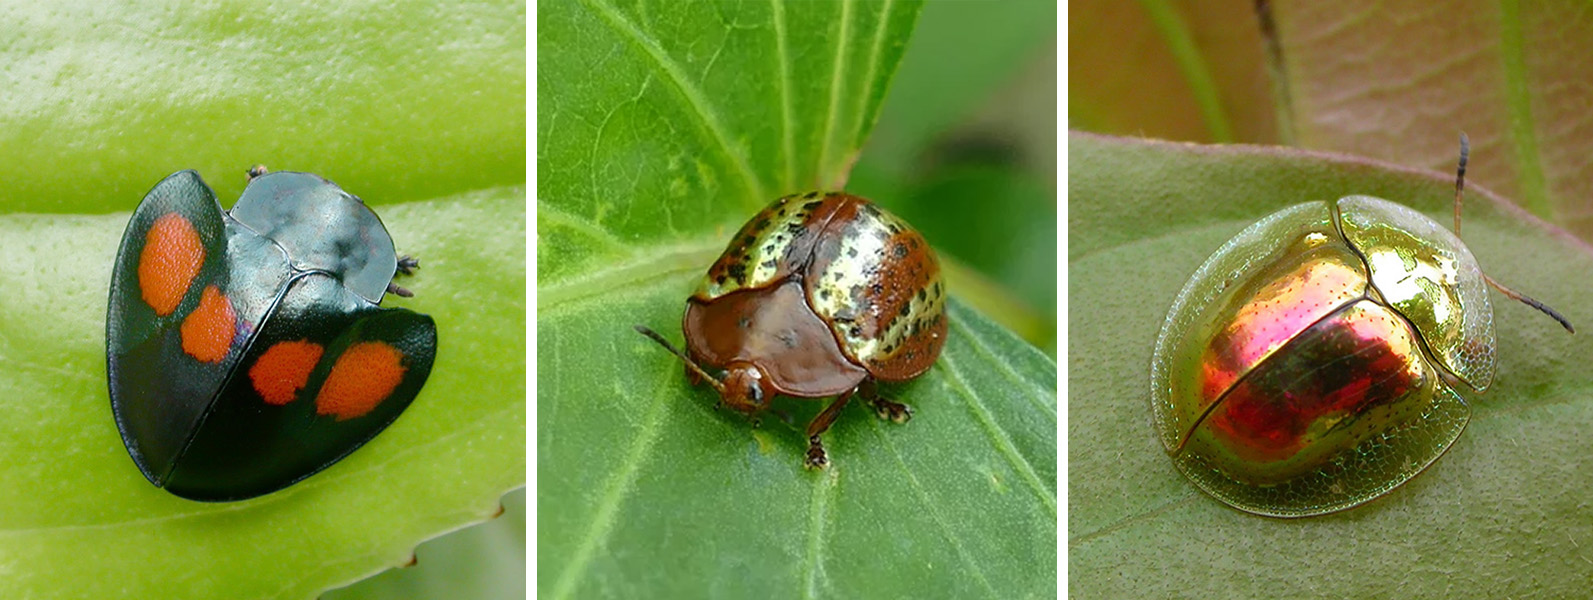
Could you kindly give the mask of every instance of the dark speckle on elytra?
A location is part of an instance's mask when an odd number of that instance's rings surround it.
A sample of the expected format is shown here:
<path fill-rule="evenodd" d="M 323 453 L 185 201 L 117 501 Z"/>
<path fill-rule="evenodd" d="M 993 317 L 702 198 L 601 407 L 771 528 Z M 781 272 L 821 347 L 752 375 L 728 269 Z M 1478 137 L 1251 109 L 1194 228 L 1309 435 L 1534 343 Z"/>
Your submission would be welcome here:
<path fill-rule="evenodd" d="M 738 328 L 746 329 L 750 327 L 751 321 L 750 317 L 744 316 L 739 319 L 738 324 Z"/>
<path fill-rule="evenodd" d="M 917 294 L 918 300 L 922 302 L 926 300 L 926 292 L 924 289 L 920 288 Z"/>
<path fill-rule="evenodd" d="M 808 211 L 814 210 L 823 203 L 820 201 L 813 201 L 805 204 L 803 208 Z M 809 198 L 817 197 L 811 194 L 810 194 Z"/>
<path fill-rule="evenodd" d="M 849 247 L 847 251 L 850 258 L 856 258 L 858 254 L 856 247 Z"/>
<path fill-rule="evenodd" d="M 811 200 L 818 197 L 819 191 L 811 191 L 803 196 L 804 199 Z M 811 208 L 811 206 L 818 203 L 813 203 L 808 206 Z"/>

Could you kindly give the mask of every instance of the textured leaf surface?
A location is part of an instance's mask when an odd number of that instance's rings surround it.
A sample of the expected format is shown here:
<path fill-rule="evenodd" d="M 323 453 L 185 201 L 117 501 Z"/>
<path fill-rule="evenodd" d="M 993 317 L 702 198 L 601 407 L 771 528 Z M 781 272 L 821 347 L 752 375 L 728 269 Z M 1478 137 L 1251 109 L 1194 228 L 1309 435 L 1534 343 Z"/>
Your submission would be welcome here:
<path fill-rule="evenodd" d="M 1495 158 L 1477 163 L 1471 176 L 1550 222 L 1558 223 L 1585 239 L 1593 239 L 1593 119 L 1593 98 L 1593 10 L 1584 2 L 1466 2 L 1444 4 L 1410 3 L 1403 6 L 1369 2 L 1328 5 L 1304 2 L 1280 5 L 1275 13 L 1279 67 L 1283 73 L 1284 107 L 1291 114 L 1296 142 L 1303 147 L 1342 151 L 1417 167 L 1444 170 L 1452 162 L 1454 130 L 1468 132 L 1475 150 Z"/>
<path fill-rule="evenodd" d="M 524 467 L 524 7 L 488 5 L 347 10 L 304 3 L 221 3 L 172 8 L 12 4 L 0 9 L 7 32 L 0 40 L 0 238 L 0 542 L 0 597 L 204 598 L 304 598 L 407 561 L 417 542 L 493 515 L 500 494 L 523 483 Z M 104 330 L 111 266 L 130 212 L 150 187 L 173 170 L 196 167 L 216 188 L 224 206 L 230 206 L 244 185 L 243 171 L 255 163 L 322 174 L 374 205 L 402 251 L 421 257 L 424 269 L 405 284 L 417 297 L 385 301 L 429 314 L 438 322 L 440 349 L 431 379 L 415 403 L 391 428 L 348 459 L 286 491 L 239 503 L 203 504 L 181 500 L 147 484 L 128 457 L 112 419 L 106 387 Z"/>
<path fill-rule="evenodd" d="M 919 7 L 913 2 L 769 3 L 612 3 L 593 0 L 539 6 L 538 363 L 538 594 L 553 597 L 1053 597 L 1055 593 L 1055 365 L 1049 358 L 955 301 L 948 347 L 933 370 L 913 382 L 883 389 L 918 410 L 905 427 L 881 421 L 859 406 L 849 407 L 826 438 L 835 466 L 824 473 L 803 470 L 803 426 L 823 405 L 786 399 L 755 429 L 737 415 L 714 411 L 711 390 L 687 387 L 679 361 L 630 328 L 645 323 L 678 342 L 683 300 L 738 226 L 778 194 L 841 183 L 870 127 Z"/>
<path fill-rule="evenodd" d="M 1069 139 L 1069 433 L 1069 573 L 1071 594 L 1081 597 L 1118 597 L 1125 588 L 1147 597 L 1211 597 L 1384 596 L 1392 591 L 1415 597 L 1574 597 L 1586 591 L 1593 524 L 1587 517 L 1586 490 L 1593 489 L 1593 444 L 1585 433 L 1593 423 L 1593 374 L 1586 368 L 1593 341 L 1585 332 L 1572 336 L 1530 308 L 1494 295 L 1500 372 L 1486 396 L 1468 395 L 1474 414 L 1469 428 L 1442 459 L 1411 482 L 1369 505 L 1325 517 L 1284 521 L 1246 515 L 1206 496 L 1178 473 L 1151 430 L 1148 382 L 1152 348 L 1166 312 L 1182 285 L 1208 255 L 1253 221 L 1290 204 L 1360 193 L 1396 200 L 1447 224 L 1453 190 L 1451 177 L 1351 157 L 1247 146 L 1209 147 L 1074 134 Z M 1585 330 L 1593 325 L 1593 295 L 1588 294 L 1593 248 L 1534 219 L 1484 189 L 1468 190 L 1463 236 L 1487 273 L 1557 308 Z"/>

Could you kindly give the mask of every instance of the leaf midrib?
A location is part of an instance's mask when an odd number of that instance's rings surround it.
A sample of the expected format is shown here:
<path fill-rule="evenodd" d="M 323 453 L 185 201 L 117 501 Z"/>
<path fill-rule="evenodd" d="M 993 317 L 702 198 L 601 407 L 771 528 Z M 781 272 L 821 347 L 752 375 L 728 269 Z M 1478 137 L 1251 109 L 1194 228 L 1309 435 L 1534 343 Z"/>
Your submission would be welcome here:
<path fill-rule="evenodd" d="M 538 317 L 582 307 L 583 300 L 619 289 L 641 289 L 662 284 L 688 274 L 699 274 L 716 256 L 722 249 L 721 243 L 705 240 L 698 242 L 676 245 L 635 246 L 636 252 L 623 259 L 609 262 L 607 267 L 586 272 L 582 275 L 543 285 L 539 280 L 537 298 Z"/>

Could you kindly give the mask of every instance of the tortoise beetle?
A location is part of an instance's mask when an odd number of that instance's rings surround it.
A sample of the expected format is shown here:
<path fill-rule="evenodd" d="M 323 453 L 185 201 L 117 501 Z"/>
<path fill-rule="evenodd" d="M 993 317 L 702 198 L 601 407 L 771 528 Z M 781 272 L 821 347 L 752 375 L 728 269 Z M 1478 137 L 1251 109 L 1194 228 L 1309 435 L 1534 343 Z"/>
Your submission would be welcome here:
<path fill-rule="evenodd" d="M 1487 289 L 1489 285 L 1551 316 L 1572 332 L 1571 324 L 1552 309 L 1497 284 L 1483 272 L 1457 234 L 1468 143 L 1462 133 L 1455 201 L 1455 234 L 1415 210 L 1370 196 L 1348 196 L 1331 203 L 1319 201 L 1287 207 L 1250 226 L 1212 255 L 1189 280 L 1174 302 L 1156 343 L 1152 365 L 1152 410 L 1157 435 L 1179 470 L 1205 492 L 1241 511 L 1272 517 L 1304 517 L 1345 510 L 1373 500 L 1419 474 L 1445 452 L 1468 424 L 1470 408 L 1454 389 L 1462 385 L 1482 394 L 1495 374 L 1495 335 Z"/>
<path fill-rule="evenodd" d="M 222 211 L 211 188 L 192 170 L 179 171 L 155 185 L 133 213 L 117 254 L 110 290 L 106 329 L 108 387 L 114 418 L 130 456 L 148 481 L 182 498 L 204 501 L 242 500 L 282 489 L 337 462 L 381 432 L 413 401 L 429 375 L 436 352 L 436 329 L 432 318 L 406 309 L 378 307 L 385 293 L 410 295 L 391 280 L 418 267 L 418 261 L 398 256 L 381 220 L 359 199 L 317 175 L 288 172 L 268 173 L 258 166 L 250 170 L 248 186 L 231 211 Z"/>
<path fill-rule="evenodd" d="M 635 328 L 683 360 L 691 382 L 706 381 L 721 395 L 721 405 L 753 418 L 768 409 L 776 394 L 809 400 L 837 396 L 805 429 L 809 444 L 804 463 L 807 468 L 824 468 L 830 463 L 820 438 L 855 394 L 869 402 L 880 417 L 904 424 L 912 415 L 910 407 L 879 396 L 874 381 L 897 382 L 913 379 L 932 367 L 946 341 L 945 290 L 936 256 L 922 235 L 900 219 L 862 198 L 837 192 L 784 196 L 757 214 L 741 228 L 689 298 L 682 325 L 687 353 L 681 352 L 653 330 L 639 325 Z"/>

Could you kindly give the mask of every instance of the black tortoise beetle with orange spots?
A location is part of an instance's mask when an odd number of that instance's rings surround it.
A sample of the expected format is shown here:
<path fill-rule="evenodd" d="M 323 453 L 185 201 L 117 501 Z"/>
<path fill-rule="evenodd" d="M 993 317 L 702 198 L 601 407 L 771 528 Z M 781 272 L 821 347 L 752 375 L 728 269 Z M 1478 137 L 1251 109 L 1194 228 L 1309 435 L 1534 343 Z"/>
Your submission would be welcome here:
<path fill-rule="evenodd" d="M 634 328 L 683 359 L 691 382 L 707 381 L 721 396 L 721 405 L 752 417 L 768 409 L 776 394 L 808 399 L 836 397 L 805 429 L 809 444 L 803 464 L 808 468 L 825 469 L 830 462 L 821 438 L 854 395 L 868 402 L 878 416 L 903 424 L 913 416 L 910 407 L 879 396 L 874 381 L 899 382 L 916 378 L 934 365 L 946 341 L 945 289 L 936 255 L 923 236 L 905 222 L 863 198 L 841 192 L 782 196 L 743 225 L 689 299 L 682 326 L 687 352 L 680 351 L 651 329 L 638 325 Z"/>
<path fill-rule="evenodd" d="M 193 170 L 180 171 L 157 183 L 134 212 L 121 243 L 111 282 L 106 334 L 109 390 L 114 417 L 132 459 L 150 482 L 180 497 L 203 501 L 241 500 L 280 490 L 335 463 L 380 433 L 411 404 L 429 376 L 436 351 L 436 329 L 432 318 L 406 309 L 378 307 L 385 294 L 410 295 L 392 282 L 395 273 L 410 273 L 419 262 L 395 254 L 393 242 L 378 217 L 359 199 L 317 175 L 250 169 L 250 183 L 232 210 L 222 211 L 213 192 Z"/>

